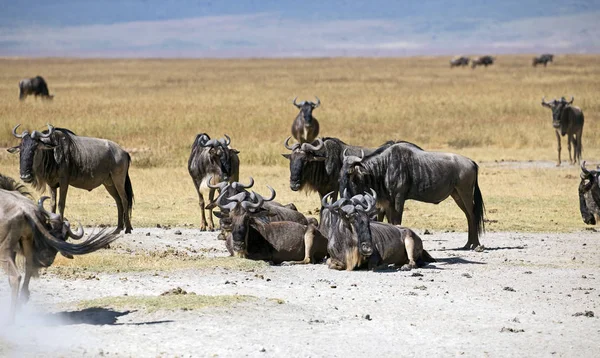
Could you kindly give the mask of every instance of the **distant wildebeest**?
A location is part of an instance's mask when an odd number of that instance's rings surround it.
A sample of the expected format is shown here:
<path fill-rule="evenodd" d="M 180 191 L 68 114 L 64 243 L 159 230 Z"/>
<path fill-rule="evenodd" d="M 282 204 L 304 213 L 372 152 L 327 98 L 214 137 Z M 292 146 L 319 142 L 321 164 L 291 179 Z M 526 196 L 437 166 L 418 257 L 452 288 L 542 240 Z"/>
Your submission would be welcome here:
<path fill-rule="evenodd" d="M 71 259 L 75 255 L 80 255 L 92 252 L 104 247 L 117 238 L 116 234 L 107 234 L 101 231 L 79 244 L 73 244 L 66 242 L 67 238 L 80 239 L 84 236 L 81 225 L 76 233 L 72 233 L 68 221 L 64 220 L 57 214 L 52 214 L 43 209 L 43 202 L 49 197 L 42 197 L 37 205 L 27 196 L 22 185 L 17 184 L 14 180 L 0 175 L 0 260 L 9 277 L 9 282 L 11 289 L 11 298 L 10 321 L 14 321 L 15 313 L 19 299 L 19 289 L 22 277 L 16 263 L 16 257 L 21 255 L 24 259 L 25 274 L 20 294 L 20 301 L 25 302 L 30 298 L 29 283 L 31 277 L 36 277 L 39 268 L 51 266 L 58 252 Z"/>
<path fill-rule="evenodd" d="M 538 64 L 543 64 L 545 68 L 546 67 L 548 62 L 553 62 L 553 55 L 551 54 L 542 54 L 542 55 L 534 57 L 532 61 L 532 65 L 536 68 Z"/>
<path fill-rule="evenodd" d="M 585 168 L 585 160 L 581 165 L 581 181 L 578 189 L 580 205 L 580 210 L 584 223 L 591 225 L 595 225 L 600 219 L 600 166 L 597 167 L 597 170 L 589 170 Z"/>
<path fill-rule="evenodd" d="M 293 136 L 300 144 L 305 143 L 312 143 L 319 134 L 319 122 L 312 114 L 313 110 L 319 107 L 321 102 L 318 97 L 314 96 L 318 102 L 314 103 L 309 101 L 304 101 L 298 104 L 296 102 L 297 96 L 294 100 L 293 103 L 300 111 L 293 122 L 291 131 Z"/>
<path fill-rule="evenodd" d="M 348 145 L 339 139 L 329 137 L 319 138 L 312 144 L 308 143 L 289 145 L 290 136 L 283 144 L 291 153 L 282 155 L 290 161 L 290 186 L 291 190 L 296 191 L 304 190 L 309 191 L 317 191 L 321 198 L 329 192 L 334 191 L 333 197 L 337 199 L 337 192 L 339 188 L 340 172 L 343 162 L 343 154 L 346 150 L 347 154 L 356 155 L 363 151 L 368 154 L 374 151 L 375 149 L 366 148 Z M 387 147 L 393 144 L 393 141 L 388 141 L 380 147 Z"/>
<path fill-rule="evenodd" d="M 320 261 L 327 255 L 327 240 L 318 230 L 313 220 L 309 220 L 309 224 L 305 225 L 290 221 L 281 221 L 271 222 L 266 218 L 272 214 L 272 209 L 265 208 L 263 204 L 274 199 L 276 193 L 271 187 L 271 197 L 267 199 L 253 192 L 250 197 L 246 197 L 245 192 L 232 197 L 221 194 L 217 200 L 217 204 L 222 211 L 226 211 L 229 221 L 226 228 L 229 232 L 228 243 L 228 248 L 234 256 L 256 260 L 263 260 L 279 264 L 286 262 L 297 263 L 308 263 Z M 222 216 L 220 212 L 214 212 L 218 217 Z"/>
<path fill-rule="evenodd" d="M 393 264 L 397 265 L 404 271 L 423 266 L 428 262 L 436 262 L 424 249 L 422 241 L 415 232 L 407 228 L 395 225 L 371 221 L 370 217 L 376 212 L 376 201 L 375 194 L 360 194 L 350 198 L 343 197 L 334 203 L 328 203 L 328 199 L 332 193 L 328 193 L 322 200 L 321 220 L 320 229 L 328 238 L 328 252 L 330 257 L 327 261 L 329 268 L 340 270 L 352 270 L 360 267 L 367 263 L 368 269 L 375 269 Z M 373 244 L 374 249 L 368 244 L 364 247 L 364 242 Z"/>
<path fill-rule="evenodd" d="M 128 172 L 131 161 L 130 155 L 114 142 L 104 139 L 78 136 L 68 129 L 58 128 L 48 125 L 48 130 L 41 132 L 34 130 L 31 134 L 26 130 L 20 135 L 16 131 L 20 124 L 12 130 L 13 135 L 22 140 L 19 145 L 8 149 L 12 154 L 20 150 L 20 179 L 27 183 L 31 183 L 37 190 L 44 191 L 46 184 L 50 188 L 52 212 L 56 212 L 56 194 L 60 187 L 60 194 L 58 202 L 58 211 L 63 218 L 68 187 L 70 186 L 91 191 L 102 184 L 115 201 L 118 211 L 118 224 L 116 229 L 117 233 L 125 228 L 125 233 L 130 233 L 132 229 L 130 219 L 134 196 L 130 179 Z"/>
<path fill-rule="evenodd" d="M 401 225 L 405 201 L 410 199 L 424 202 L 437 204 L 451 196 L 468 218 L 468 240 L 463 249 L 483 250 L 478 237 L 484 230 L 484 203 L 478 183 L 478 166 L 473 160 L 457 154 L 425 151 L 412 143 L 400 142 L 390 146 L 380 148 L 368 155 L 345 155 L 340 180 L 340 192 L 347 190 L 349 195 L 359 194 L 372 189 L 376 192 L 379 205 L 383 208 L 390 223 Z"/>
<path fill-rule="evenodd" d="M 193 180 L 197 192 L 199 197 L 199 203 L 201 211 L 201 221 L 200 230 L 203 231 L 207 230 L 207 222 L 205 213 L 205 209 L 208 210 L 209 221 L 208 226 L 208 230 L 214 230 L 214 224 L 212 212 L 212 207 L 206 207 L 204 197 L 201 191 L 208 183 L 210 177 L 214 180 L 213 184 L 223 181 L 233 182 L 239 179 L 239 163 L 238 151 L 229 147 L 231 140 L 229 136 L 218 140 L 211 139 L 205 132 L 197 135 L 192 145 L 191 152 L 188 162 L 188 171 Z M 209 194 L 209 202 L 212 202 L 214 198 L 215 188 L 208 186 Z"/>
<path fill-rule="evenodd" d="M 37 96 L 41 96 L 43 99 L 47 99 L 51 100 L 54 96 L 49 94 L 48 87 L 44 79 L 40 76 L 36 76 L 36 77 L 28 79 L 24 79 L 19 82 L 19 98 L 22 102 L 29 95 L 34 95 L 37 100 Z"/>
<path fill-rule="evenodd" d="M 470 59 L 468 57 L 462 56 L 460 57 L 456 57 L 450 60 L 450 66 L 451 68 L 456 67 L 461 67 L 468 66 L 469 64 Z"/>
<path fill-rule="evenodd" d="M 482 66 L 486 67 L 489 65 L 493 65 L 495 58 L 491 56 L 480 56 L 482 57 L 477 57 L 471 60 L 471 65 L 473 69 L 475 69 L 477 65 L 478 66 L 484 65 Z"/>
<path fill-rule="evenodd" d="M 572 105 L 574 97 L 569 102 L 563 97 L 559 100 L 555 99 L 547 103 L 543 97 L 541 105 L 551 109 L 552 113 L 552 123 L 556 133 L 558 156 L 557 166 L 561 165 L 561 136 L 567 135 L 567 139 L 570 163 L 574 164 L 580 162 L 582 151 L 582 134 L 584 122 L 584 116 L 582 110 L 578 107 Z M 571 147 L 572 143 L 574 147 L 574 155 L 571 157 Z"/>

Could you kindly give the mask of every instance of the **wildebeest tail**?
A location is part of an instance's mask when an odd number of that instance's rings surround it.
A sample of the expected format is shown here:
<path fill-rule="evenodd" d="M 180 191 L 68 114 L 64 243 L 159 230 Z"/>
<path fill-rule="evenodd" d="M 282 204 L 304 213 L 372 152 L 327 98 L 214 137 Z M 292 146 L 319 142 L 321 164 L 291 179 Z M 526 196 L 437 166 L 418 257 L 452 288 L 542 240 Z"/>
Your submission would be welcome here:
<path fill-rule="evenodd" d="M 419 260 L 424 266 L 424 263 L 435 262 L 437 261 L 425 250 L 423 250 L 421 256 Z"/>
<path fill-rule="evenodd" d="M 61 253 L 69 255 L 81 255 L 91 253 L 105 247 L 119 237 L 117 233 L 107 233 L 106 229 L 102 229 L 98 232 L 92 235 L 83 242 L 76 244 L 71 243 L 55 238 L 37 218 L 32 218 L 26 217 L 29 223 L 35 230 L 34 240 L 43 240 L 48 245 L 54 248 Z"/>
<path fill-rule="evenodd" d="M 128 208 L 127 208 L 130 218 L 132 215 L 132 209 L 133 205 L 134 195 L 130 178 L 128 171 L 127 170 L 125 185 L 125 189 L 128 202 Z M 131 163 L 131 159 L 128 153 L 129 164 Z M 129 166 L 128 169 L 129 171 Z"/>
<path fill-rule="evenodd" d="M 485 230 L 484 220 L 485 208 L 481 192 L 478 183 L 478 169 L 479 171 L 478 165 L 474 163 L 476 170 L 476 176 L 474 186 L 474 211 L 475 221 L 477 228 L 477 232 L 480 236 Z"/>

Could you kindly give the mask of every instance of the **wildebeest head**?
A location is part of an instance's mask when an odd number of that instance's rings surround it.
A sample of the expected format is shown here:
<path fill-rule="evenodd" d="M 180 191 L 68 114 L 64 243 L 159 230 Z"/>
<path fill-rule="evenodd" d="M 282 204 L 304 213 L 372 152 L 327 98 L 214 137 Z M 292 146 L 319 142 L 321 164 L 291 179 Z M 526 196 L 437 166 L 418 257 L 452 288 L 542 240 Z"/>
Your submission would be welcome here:
<path fill-rule="evenodd" d="M 234 254 L 239 257 L 247 258 L 247 249 L 248 237 L 252 220 L 269 215 L 269 211 L 262 206 L 264 202 L 274 200 L 276 193 L 272 188 L 268 187 L 271 192 L 271 197 L 266 199 L 254 192 L 249 195 L 244 191 L 232 196 L 227 196 L 225 190 L 217 199 L 217 204 L 222 211 L 213 213 L 222 220 L 222 229 L 231 234 Z"/>
<path fill-rule="evenodd" d="M 229 136 L 225 134 L 224 138 L 218 139 L 220 140 L 211 139 L 202 144 L 203 146 L 209 148 L 208 152 L 210 156 L 213 163 L 218 163 L 222 173 L 222 177 L 220 179 L 227 181 L 232 174 L 232 153 L 239 154 L 239 151 L 229 148 L 229 144 L 232 142 Z"/>
<path fill-rule="evenodd" d="M 543 97 L 541 105 L 551 109 L 552 113 L 553 127 L 558 130 L 561 126 L 561 121 L 562 115 L 564 110 L 572 104 L 574 100 L 574 96 L 569 102 L 563 97 L 559 100 L 555 99 L 547 103 Z M 566 133 L 562 133 L 563 136 Z"/>
<path fill-rule="evenodd" d="M 304 101 L 300 103 L 296 103 L 297 97 L 294 99 L 293 103 L 300 111 L 299 115 L 301 114 L 305 122 L 306 126 L 311 126 L 313 117 L 312 116 L 312 111 L 320 106 L 320 102 L 319 98 L 315 96 L 317 102 L 315 103 L 308 101 Z"/>
<path fill-rule="evenodd" d="M 284 143 L 284 146 L 293 152 L 289 154 L 281 154 L 290 161 L 290 188 L 294 191 L 300 190 L 303 184 L 303 172 L 305 168 L 309 163 L 317 161 L 325 161 L 327 156 L 323 141 L 319 137 L 313 144 L 305 143 L 297 143 L 292 146 L 289 145 L 289 141 L 292 137 L 288 137 Z"/>
<path fill-rule="evenodd" d="M 20 179 L 27 183 L 32 183 L 35 179 L 35 174 L 33 169 L 34 163 L 34 156 L 38 150 L 53 150 L 56 146 L 51 137 L 55 131 L 54 127 L 48 124 L 48 130 L 43 132 L 35 130 L 30 134 L 27 130 L 18 135 L 16 131 L 20 124 L 13 128 L 12 132 L 15 137 L 21 139 L 21 143 L 17 146 L 7 149 L 11 153 L 20 152 Z"/>
<path fill-rule="evenodd" d="M 585 168 L 585 160 L 581 165 L 581 181 L 578 189 L 580 202 L 580 210 L 583 221 L 587 224 L 592 225 L 596 225 L 596 215 L 600 216 L 600 166 L 595 170 L 589 170 Z"/>
<path fill-rule="evenodd" d="M 349 194 L 359 192 L 355 186 L 357 182 L 363 182 L 362 178 L 366 173 L 365 169 L 362 164 L 364 157 L 364 152 L 362 149 L 360 157 L 346 154 L 347 150 L 344 150 L 343 155 L 343 161 L 342 168 L 340 172 L 340 190 L 344 191 L 347 190 Z"/>

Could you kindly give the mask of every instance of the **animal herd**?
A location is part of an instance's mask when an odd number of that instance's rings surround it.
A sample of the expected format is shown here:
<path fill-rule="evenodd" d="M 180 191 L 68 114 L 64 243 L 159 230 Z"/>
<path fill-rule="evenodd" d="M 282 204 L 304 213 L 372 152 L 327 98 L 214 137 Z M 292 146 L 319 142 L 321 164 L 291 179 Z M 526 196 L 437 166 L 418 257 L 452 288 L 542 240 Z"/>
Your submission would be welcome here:
<path fill-rule="evenodd" d="M 450 68 L 459 67 L 467 67 L 471 62 L 471 66 L 474 70 L 477 66 L 482 66 L 486 67 L 490 65 L 493 65 L 496 59 L 493 57 L 488 55 L 472 58 L 464 56 L 457 56 L 450 60 Z M 532 66 L 536 68 L 538 64 L 543 64 L 545 68 L 548 62 L 553 62 L 554 54 L 542 54 L 542 55 L 534 57 L 532 61 Z"/>
<path fill-rule="evenodd" d="M 292 102 L 299 111 L 292 125 L 291 134 L 282 144 L 289 152 L 282 154 L 289 162 L 289 186 L 292 191 L 318 192 L 321 204 L 319 220 L 304 215 L 292 204 L 277 203 L 275 190 L 268 187 L 270 193 L 267 197 L 252 191 L 254 179 L 245 184 L 239 181 L 240 159 L 229 135 L 216 139 L 203 132 L 195 136 L 191 148 L 188 169 L 198 195 L 201 214 L 200 230 L 221 230 L 219 236 L 232 256 L 283 264 L 306 264 L 326 261 L 329 268 L 338 270 L 377 269 L 393 265 L 402 270 L 409 270 L 436 261 L 425 249 L 421 238 L 411 229 L 401 226 L 406 199 L 437 204 L 451 197 L 467 218 L 468 237 L 463 249 L 483 251 L 480 237 L 484 230 L 485 205 L 479 185 L 479 167 L 472 159 L 456 154 L 427 151 L 410 142 L 390 140 L 374 148 L 352 145 L 333 137 L 319 137 L 319 121 L 312 115 L 322 102 L 316 97 L 316 101 Z M 20 179 L 41 192 L 48 186 L 51 197 L 42 197 L 36 205 L 24 186 L 5 176 L 0 176 L 0 261 L 4 262 L 12 292 L 11 310 L 13 319 L 22 278 L 15 261 L 18 254 L 24 257 L 26 270 L 20 294 L 22 301 L 29 297 L 28 282 L 38 268 L 50 266 L 58 252 L 69 258 L 98 250 L 116 239 L 121 231 L 132 233 L 131 216 L 134 197 L 129 171 L 132 157 L 118 145 L 110 140 L 79 136 L 66 128 L 56 128 L 49 124 L 47 130 L 19 131 L 20 123 L 11 132 L 21 143 L 7 150 L 12 153 L 20 152 Z M 117 228 L 111 232 L 101 230 L 80 243 L 68 243 L 67 238 L 75 241 L 83 239 L 83 228 L 73 232 L 64 215 L 68 186 L 91 190 L 101 185 L 114 197 L 118 215 Z M 542 98 L 542 105 L 551 109 L 558 142 L 558 166 L 561 162 L 560 136 L 567 135 L 570 163 L 580 163 L 582 148 L 581 138 L 584 120 L 582 110 L 563 98 L 549 102 Z M 594 225 L 600 218 L 600 169 L 588 170 L 583 161 L 579 191 L 581 215 L 585 223 Z M 41 94 L 50 98 L 45 81 L 39 77 L 19 82 L 20 99 L 29 94 Z M 476 63 L 486 66 L 494 61 L 481 58 Z M 50 212 L 43 207 L 46 199 L 50 199 Z M 219 220 L 218 227 L 213 220 L 213 213 Z M 461 65 L 468 65 L 468 59 L 463 60 Z M 209 190 L 206 201 L 203 192 Z"/>

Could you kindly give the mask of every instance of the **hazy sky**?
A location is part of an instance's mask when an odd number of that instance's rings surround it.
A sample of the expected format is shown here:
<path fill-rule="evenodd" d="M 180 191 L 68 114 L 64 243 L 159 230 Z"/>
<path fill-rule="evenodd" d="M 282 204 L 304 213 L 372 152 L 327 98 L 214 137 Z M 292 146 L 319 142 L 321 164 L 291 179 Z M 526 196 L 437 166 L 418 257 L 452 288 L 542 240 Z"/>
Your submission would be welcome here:
<path fill-rule="evenodd" d="M 600 53 L 600 1 L 541 1 L 535 0 L 477 1 L 473 0 L 433 1 L 334 1 L 247 0 L 233 1 L 215 0 L 211 1 L 127 0 L 120 1 L 62 0 L 0 0 L 0 56 L 155 57 L 196 57 L 389 56 L 408 55 L 554 52 L 559 53 Z"/>

